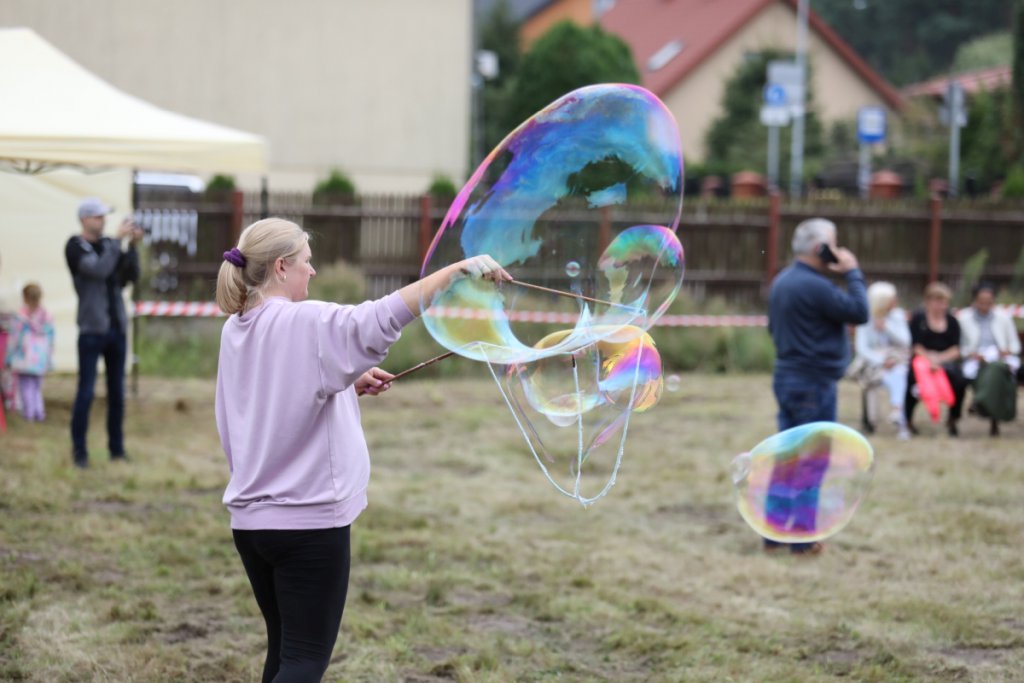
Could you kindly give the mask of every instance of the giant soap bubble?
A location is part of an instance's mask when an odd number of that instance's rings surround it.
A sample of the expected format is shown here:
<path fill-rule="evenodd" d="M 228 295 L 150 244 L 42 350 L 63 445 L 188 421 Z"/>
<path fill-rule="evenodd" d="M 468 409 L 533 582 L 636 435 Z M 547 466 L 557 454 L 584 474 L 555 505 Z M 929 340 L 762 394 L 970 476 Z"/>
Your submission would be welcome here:
<path fill-rule="evenodd" d="M 871 481 L 873 470 L 873 449 L 865 438 L 853 429 L 834 422 L 814 422 L 781 432 L 761 442 L 752 451 L 737 456 L 733 462 L 733 475 L 739 512 L 745 521 L 763 538 L 786 543 L 820 541 L 838 532 L 851 520 Z"/>
<path fill-rule="evenodd" d="M 675 234 L 681 209 L 683 165 L 677 126 L 671 114 L 653 94 L 635 85 L 600 85 L 583 88 L 563 96 L 516 128 L 485 160 L 456 197 L 424 260 L 423 276 L 470 256 L 490 254 L 523 285 L 462 278 L 421 305 L 427 330 L 441 345 L 466 357 L 498 364 L 518 363 L 580 350 L 627 327 L 641 333 L 652 325 L 680 290 L 684 267 L 683 250 Z M 538 345 L 548 332 L 536 323 L 539 318 L 563 323 L 569 331 L 554 344 Z M 617 217 L 623 210 L 642 211 L 649 225 L 624 225 Z"/>
<path fill-rule="evenodd" d="M 503 380 L 498 377 L 499 370 L 492 366 L 496 379 L 537 462 L 551 483 L 562 493 L 588 505 L 605 494 L 614 483 L 622 458 L 628 428 L 633 414 L 646 412 L 657 404 L 663 389 L 661 360 L 651 336 L 634 326 L 608 328 L 598 327 L 593 332 L 603 339 L 572 353 L 547 356 L 529 362 L 508 364 Z M 539 350 L 557 346 L 571 333 L 569 329 L 547 335 L 538 344 Z"/>

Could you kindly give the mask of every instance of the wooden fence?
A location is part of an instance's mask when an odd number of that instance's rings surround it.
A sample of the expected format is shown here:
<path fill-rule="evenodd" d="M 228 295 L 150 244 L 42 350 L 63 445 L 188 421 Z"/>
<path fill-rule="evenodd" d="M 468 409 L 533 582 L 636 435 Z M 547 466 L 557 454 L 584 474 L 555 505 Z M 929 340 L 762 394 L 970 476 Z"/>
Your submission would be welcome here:
<path fill-rule="evenodd" d="M 687 254 L 686 290 L 696 300 L 719 295 L 741 308 L 761 308 L 770 278 L 790 259 L 789 241 L 796 224 L 809 217 L 823 216 L 837 222 L 840 243 L 855 251 L 869 279 L 892 280 L 908 302 L 915 302 L 926 283 L 938 278 L 955 287 L 961 278 L 965 261 L 984 248 L 989 252 L 984 276 L 1000 285 L 1010 282 L 1024 246 L 1024 204 L 925 201 L 784 203 L 774 197 L 746 202 L 687 199 L 678 231 Z M 415 279 L 425 253 L 447 210 L 447 203 L 428 196 L 362 195 L 330 204 L 315 203 L 309 194 L 273 193 L 267 195 L 234 193 L 191 200 L 145 193 L 138 198 L 142 222 L 164 220 L 165 228 L 155 232 L 149 246 L 143 297 L 149 299 L 210 300 L 222 252 L 234 245 L 242 228 L 265 213 L 296 220 L 314 235 L 316 261 L 322 264 L 340 259 L 356 264 L 366 276 L 369 296 L 379 296 Z M 627 226 L 650 222 L 651 211 L 636 209 L 612 209 L 602 213 L 602 229 L 609 235 Z M 177 217 L 194 225 L 193 243 L 187 245 L 182 230 L 166 229 Z"/>

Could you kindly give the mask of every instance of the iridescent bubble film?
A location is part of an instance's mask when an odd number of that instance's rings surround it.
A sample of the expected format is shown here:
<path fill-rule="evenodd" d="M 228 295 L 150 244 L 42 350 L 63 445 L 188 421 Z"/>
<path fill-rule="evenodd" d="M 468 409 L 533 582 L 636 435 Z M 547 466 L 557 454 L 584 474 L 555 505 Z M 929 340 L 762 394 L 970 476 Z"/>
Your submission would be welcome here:
<path fill-rule="evenodd" d="M 737 456 L 733 462 L 733 476 L 739 512 L 750 527 L 764 538 L 785 543 L 819 541 L 834 535 L 850 521 L 868 489 L 873 473 L 873 449 L 866 439 L 853 429 L 834 422 L 816 422 L 786 430 L 764 440 L 748 453 Z"/>
<path fill-rule="evenodd" d="M 483 162 L 454 200 L 425 258 L 422 273 L 426 275 L 468 257 L 489 253 L 518 281 L 535 287 L 462 278 L 421 304 L 426 328 L 440 344 L 467 357 L 500 364 L 517 363 L 577 351 L 626 326 L 642 331 L 650 327 L 681 288 L 684 267 L 682 247 L 676 235 L 682 199 L 683 162 L 676 122 L 656 96 L 637 86 L 607 84 L 582 88 L 562 97 L 515 129 Z M 543 315 L 567 324 L 572 331 L 551 346 L 537 346 L 548 331 L 536 323 Z M 625 215 L 642 212 L 651 225 L 628 225 Z"/>
<path fill-rule="evenodd" d="M 588 504 L 605 494 L 613 484 L 621 459 L 631 415 L 644 412 L 656 405 L 662 394 L 663 383 L 660 357 L 651 336 L 639 328 L 615 326 L 611 330 L 603 328 L 594 331 L 605 339 L 571 353 L 541 358 L 530 362 L 509 365 L 499 386 L 542 471 L 560 492 Z M 557 346 L 572 330 L 563 330 L 545 336 L 537 345 L 546 348 Z M 497 380 L 499 369 L 491 366 Z"/>

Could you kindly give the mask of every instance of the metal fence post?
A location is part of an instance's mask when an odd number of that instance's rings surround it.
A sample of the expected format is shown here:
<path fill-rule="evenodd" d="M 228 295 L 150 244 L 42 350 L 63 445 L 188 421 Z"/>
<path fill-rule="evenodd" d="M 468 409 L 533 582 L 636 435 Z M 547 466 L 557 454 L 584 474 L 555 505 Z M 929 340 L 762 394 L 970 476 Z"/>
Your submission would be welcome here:
<path fill-rule="evenodd" d="M 432 198 L 430 194 L 425 194 L 420 197 L 419 247 L 420 257 L 420 263 L 424 264 L 431 244 L 433 240 L 432 209 Z"/>
<path fill-rule="evenodd" d="M 231 195 L 231 224 L 230 241 L 229 248 L 236 246 L 240 238 L 244 216 L 244 195 L 242 191 L 238 190 L 234 190 Z"/>
<path fill-rule="evenodd" d="M 769 204 L 769 219 L 766 239 L 765 258 L 765 282 L 769 284 L 778 270 L 778 246 L 780 226 L 780 214 L 781 196 L 779 192 L 774 190 L 770 193 Z"/>
<path fill-rule="evenodd" d="M 930 213 L 930 226 L 928 244 L 928 282 L 936 282 L 939 278 L 939 269 L 942 223 L 941 215 L 942 205 L 942 200 L 939 195 L 933 194 L 930 199 L 929 205 Z"/>

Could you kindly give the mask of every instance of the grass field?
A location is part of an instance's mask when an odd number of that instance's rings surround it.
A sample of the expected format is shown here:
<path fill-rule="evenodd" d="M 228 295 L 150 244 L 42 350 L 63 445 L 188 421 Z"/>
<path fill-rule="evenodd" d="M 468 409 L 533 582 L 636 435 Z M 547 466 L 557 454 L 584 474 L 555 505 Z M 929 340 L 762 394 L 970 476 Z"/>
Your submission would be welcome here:
<path fill-rule="evenodd" d="M 341 634 L 326 680 L 335 681 L 1008 681 L 1024 681 L 1024 427 L 1008 425 L 1001 440 L 988 439 L 984 423 L 966 420 L 958 441 L 919 419 L 924 434 L 909 444 L 898 442 L 887 425 L 873 438 L 878 460 L 873 489 L 852 523 L 817 558 L 767 557 L 732 505 L 729 459 L 774 431 L 768 376 L 691 376 L 633 427 L 618 483 L 609 496 L 586 510 L 552 490 L 529 455 L 493 383 L 481 373 L 478 379 L 409 382 L 362 404 L 374 467 L 369 508 L 353 527 L 353 575 Z M 48 384 L 49 422 L 30 426 L 15 418 L 0 447 L 0 679 L 35 681 L 257 681 L 264 642 L 261 619 L 231 542 L 227 515 L 219 501 L 227 477 L 212 418 L 211 381 L 142 379 L 142 397 L 129 400 L 127 428 L 131 464 L 110 464 L 102 448 L 104 405 L 99 400 L 91 427 L 93 467 L 83 473 L 69 467 L 68 423 L 73 379 L 56 377 Z M 854 388 L 842 387 L 841 420 L 856 425 L 858 408 Z"/>

